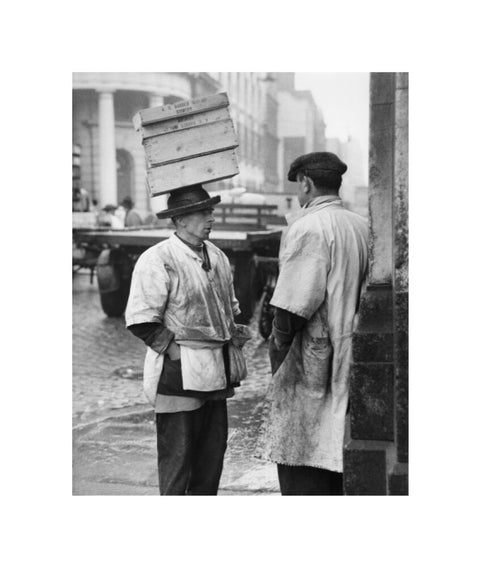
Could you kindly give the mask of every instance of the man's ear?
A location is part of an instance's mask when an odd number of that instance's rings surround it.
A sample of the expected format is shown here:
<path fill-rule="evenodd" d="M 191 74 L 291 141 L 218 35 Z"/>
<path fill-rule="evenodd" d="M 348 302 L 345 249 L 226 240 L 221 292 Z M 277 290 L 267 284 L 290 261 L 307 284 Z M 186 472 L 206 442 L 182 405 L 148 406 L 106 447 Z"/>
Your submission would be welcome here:
<path fill-rule="evenodd" d="M 312 179 L 305 175 L 304 178 L 305 183 L 305 187 L 304 192 L 306 193 L 310 193 L 314 187 L 314 183 L 313 183 Z"/>
<path fill-rule="evenodd" d="M 182 216 L 178 216 L 177 218 L 176 216 L 176 221 L 175 226 L 179 226 L 183 228 L 184 226 L 184 217 Z"/>

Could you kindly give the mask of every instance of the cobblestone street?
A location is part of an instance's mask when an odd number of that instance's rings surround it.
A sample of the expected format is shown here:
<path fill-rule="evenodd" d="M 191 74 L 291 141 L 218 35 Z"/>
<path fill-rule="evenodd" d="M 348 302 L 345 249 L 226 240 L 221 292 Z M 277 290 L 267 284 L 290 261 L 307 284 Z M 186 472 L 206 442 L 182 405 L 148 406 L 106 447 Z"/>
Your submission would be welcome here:
<path fill-rule="evenodd" d="M 142 372 L 145 349 L 143 343 L 126 330 L 124 318 L 108 318 L 102 311 L 96 283 L 90 284 L 88 273 L 76 273 L 73 280 L 73 415 L 74 437 L 74 494 L 158 494 L 156 474 L 155 447 L 155 430 L 151 408 L 147 403 L 142 390 Z M 229 413 L 229 440 L 220 494 L 277 494 L 275 466 L 252 458 L 258 433 L 262 404 L 270 376 L 267 342 L 258 334 L 255 316 L 250 326 L 254 338 L 244 346 L 249 374 L 247 379 L 228 403 Z"/>
<path fill-rule="evenodd" d="M 73 287 L 73 425 L 90 421 L 109 410 L 123 408 L 146 403 L 140 382 L 145 349 L 143 344 L 125 329 L 124 318 L 109 318 L 102 312 L 96 280 L 90 285 L 88 275 L 81 273 L 74 275 Z"/>

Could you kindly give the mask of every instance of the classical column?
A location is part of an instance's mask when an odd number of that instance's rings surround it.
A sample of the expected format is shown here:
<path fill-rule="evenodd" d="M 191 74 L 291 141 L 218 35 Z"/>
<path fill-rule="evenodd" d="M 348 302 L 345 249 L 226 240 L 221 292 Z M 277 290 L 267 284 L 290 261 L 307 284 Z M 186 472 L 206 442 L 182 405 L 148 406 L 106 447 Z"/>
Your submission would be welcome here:
<path fill-rule="evenodd" d="M 117 182 L 116 159 L 115 130 L 114 105 L 114 96 L 112 91 L 103 90 L 98 92 L 99 98 L 98 116 L 99 130 L 99 146 L 100 168 L 100 185 L 99 189 L 100 197 L 100 204 L 117 204 Z"/>

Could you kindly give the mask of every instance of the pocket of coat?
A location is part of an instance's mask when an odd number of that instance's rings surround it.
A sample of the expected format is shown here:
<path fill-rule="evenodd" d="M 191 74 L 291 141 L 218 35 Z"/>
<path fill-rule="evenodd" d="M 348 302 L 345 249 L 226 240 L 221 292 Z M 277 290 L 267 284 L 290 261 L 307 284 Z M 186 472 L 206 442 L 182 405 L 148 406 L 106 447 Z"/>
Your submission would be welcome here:
<path fill-rule="evenodd" d="M 302 352 L 303 372 L 301 380 L 307 390 L 321 398 L 327 391 L 331 370 L 331 366 L 333 349 L 329 338 L 320 338 L 304 335 L 302 343 Z"/>

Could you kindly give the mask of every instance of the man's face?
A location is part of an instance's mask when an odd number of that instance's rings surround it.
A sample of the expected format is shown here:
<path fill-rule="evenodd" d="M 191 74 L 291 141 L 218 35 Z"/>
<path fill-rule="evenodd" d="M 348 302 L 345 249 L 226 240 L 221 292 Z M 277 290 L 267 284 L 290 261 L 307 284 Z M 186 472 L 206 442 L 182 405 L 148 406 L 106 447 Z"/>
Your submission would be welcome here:
<path fill-rule="evenodd" d="M 199 211 L 182 216 L 182 228 L 187 234 L 203 241 L 209 238 L 212 227 L 215 220 L 213 215 L 214 209 L 212 208 Z"/>

